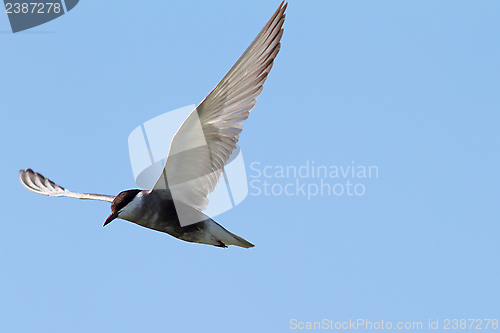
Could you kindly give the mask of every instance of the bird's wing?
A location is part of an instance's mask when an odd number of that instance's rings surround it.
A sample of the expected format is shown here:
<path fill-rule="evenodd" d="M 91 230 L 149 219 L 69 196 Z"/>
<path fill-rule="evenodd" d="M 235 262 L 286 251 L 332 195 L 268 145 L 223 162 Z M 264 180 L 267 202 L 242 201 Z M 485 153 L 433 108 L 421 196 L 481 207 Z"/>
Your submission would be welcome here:
<path fill-rule="evenodd" d="M 105 195 L 101 194 L 85 193 L 76 193 L 68 190 L 56 184 L 50 180 L 39 174 L 30 169 L 25 170 L 20 170 L 19 175 L 20 180 L 23 186 L 29 190 L 36 193 L 45 195 L 50 196 L 57 196 L 55 197 L 63 196 L 76 198 L 80 199 L 97 200 L 104 201 L 113 202 L 115 196 Z"/>
<path fill-rule="evenodd" d="M 199 210 L 204 210 L 208 203 L 207 197 L 215 188 L 225 165 L 239 140 L 239 135 L 242 130 L 242 124 L 247 118 L 263 88 L 264 83 L 273 65 L 274 60 L 280 49 L 280 40 L 283 33 L 284 13 L 287 5 L 283 2 L 244 53 L 221 81 L 197 107 L 181 126 L 172 141 L 169 153 L 162 175 L 155 185 L 154 190 L 170 188 L 173 198 L 182 201 Z"/>

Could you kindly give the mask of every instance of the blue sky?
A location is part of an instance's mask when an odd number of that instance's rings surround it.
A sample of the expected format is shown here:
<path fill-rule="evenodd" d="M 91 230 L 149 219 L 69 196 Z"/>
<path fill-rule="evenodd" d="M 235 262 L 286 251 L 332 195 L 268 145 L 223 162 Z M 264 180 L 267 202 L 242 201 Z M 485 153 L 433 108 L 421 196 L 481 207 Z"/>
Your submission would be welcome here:
<path fill-rule="evenodd" d="M 266 195 L 251 188 L 247 199 L 215 220 L 256 245 L 255 249 L 224 249 L 189 243 L 119 220 L 101 228 L 110 211 L 108 203 L 46 197 L 28 192 L 18 183 L 18 170 L 30 167 L 71 190 L 112 194 L 135 187 L 127 146 L 128 135 L 135 127 L 165 112 L 200 102 L 227 72 L 280 4 L 276 1 L 186 1 L 173 4 L 165 1 L 130 2 L 82 0 L 72 11 L 55 20 L 22 33 L 11 34 L 7 15 L 0 15 L 1 188 L 0 277 L 0 332 L 293 332 L 291 320 L 302 323 L 329 320 L 340 323 L 361 319 L 373 322 L 422 322 L 426 331 L 430 319 L 444 329 L 445 320 L 462 319 L 499 319 L 499 174 L 500 2 L 426 1 L 411 2 L 290 1 L 281 50 L 263 92 L 244 127 L 240 142 L 250 180 L 267 181 L 277 191 L 289 184 L 305 184 L 363 184 L 364 195 Z M 251 167 L 276 171 L 278 166 L 299 168 L 311 164 L 328 167 L 377 166 L 378 177 L 257 178 Z"/>

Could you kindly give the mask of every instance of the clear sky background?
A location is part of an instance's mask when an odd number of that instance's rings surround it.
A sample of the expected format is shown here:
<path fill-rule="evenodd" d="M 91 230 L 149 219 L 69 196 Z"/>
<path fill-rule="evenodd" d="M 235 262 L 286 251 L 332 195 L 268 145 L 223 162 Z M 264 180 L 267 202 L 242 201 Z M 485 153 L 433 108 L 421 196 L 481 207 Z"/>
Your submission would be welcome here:
<path fill-rule="evenodd" d="M 187 243 L 119 219 L 102 229 L 110 210 L 109 203 L 40 196 L 29 192 L 18 181 L 18 170 L 30 167 L 70 190 L 111 194 L 135 187 L 127 147 L 128 134 L 143 122 L 173 109 L 200 102 L 229 70 L 277 8 L 279 1 L 81 1 L 71 12 L 51 22 L 22 33 L 12 34 L 6 14 L 0 14 L 1 213 L 0 244 L 0 332 L 289 332 L 292 320 L 345 322 L 362 320 L 397 323 L 438 321 L 441 331 L 446 319 L 500 319 L 499 210 L 500 3 L 496 1 L 364 1 L 290 1 L 280 53 L 257 104 L 245 125 L 240 142 L 250 180 L 275 185 L 275 192 L 288 184 L 353 184 L 364 184 L 364 195 L 265 195 L 250 187 L 250 195 L 234 209 L 215 218 L 220 224 L 257 245 L 249 250 L 232 247 L 225 249 Z M 259 167 L 294 166 L 378 166 L 378 177 L 300 178 L 257 178 L 250 165 Z"/>

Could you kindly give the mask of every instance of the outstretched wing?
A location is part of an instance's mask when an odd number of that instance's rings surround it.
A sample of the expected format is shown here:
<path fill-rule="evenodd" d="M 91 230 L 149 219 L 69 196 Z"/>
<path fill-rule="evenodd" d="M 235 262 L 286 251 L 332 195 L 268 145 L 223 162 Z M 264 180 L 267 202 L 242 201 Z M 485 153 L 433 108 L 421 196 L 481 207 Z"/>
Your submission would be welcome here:
<path fill-rule="evenodd" d="M 50 180 L 39 174 L 30 169 L 25 170 L 20 170 L 19 175 L 20 180 L 23 186 L 29 190 L 36 193 L 45 195 L 58 197 L 61 196 L 71 197 L 80 199 L 97 200 L 112 202 L 116 196 L 105 195 L 101 194 L 85 193 L 76 193 L 68 190 L 56 184 Z"/>
<path fill-rule="evenodd" d="M 172 142 L 169 154 L 162 175 L 155 185 L 154 190 L 170 188 L 173 197 L 199 210 L 204 210 L 208 204 L 207 195 L 214 191 L 224 167 L 239 140 L 239 135 L 242 130 L 242 124 L 247 118 L 263 88 L 264 83 L 273 65 L 274 60 L 280 49 L 280 42 L 283 32 L 284 14 L 287 4 L 283 2 L 244 53 L 222 80 L 189 116 L 179 129 Z"/>

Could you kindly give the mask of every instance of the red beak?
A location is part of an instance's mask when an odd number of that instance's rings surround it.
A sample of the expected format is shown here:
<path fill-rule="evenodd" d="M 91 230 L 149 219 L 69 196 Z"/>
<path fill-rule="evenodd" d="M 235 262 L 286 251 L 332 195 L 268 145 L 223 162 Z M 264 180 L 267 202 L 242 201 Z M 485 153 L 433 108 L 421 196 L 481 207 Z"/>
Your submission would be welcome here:
<path fill-rule="evenodd" d="M 110 214 L 106 220 L 105 221 L 103 225 L 103 227 L 110 223 L 112 221 L 116 218 L 118 217 L 118 212 L 113 212 L 115 213 Z"/>

